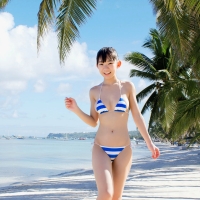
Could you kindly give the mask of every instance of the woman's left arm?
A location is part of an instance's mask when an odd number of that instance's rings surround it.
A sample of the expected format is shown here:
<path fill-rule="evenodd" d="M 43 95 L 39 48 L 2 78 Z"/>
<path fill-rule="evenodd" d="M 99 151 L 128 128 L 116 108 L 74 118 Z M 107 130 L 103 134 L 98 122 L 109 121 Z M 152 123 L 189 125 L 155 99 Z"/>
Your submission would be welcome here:
<path fill-rule="evenodd" d="M 160 153 L 159 149 L 156 147 L 152 141 L 150 136 L 147 130 L 144 119 L 139 109 L 136 98 L 136 93 L 135 88 L 133 84 L 134 83 L 128 82 L 126 83 L 128 88 L 129 94 L 129 99 L 130 109 L 135 123 L 138 129 L 145 141 L 147 145 L 147 146 L 152 153 L 152 158 L 156 159 L 157 158 L 159 157 Z"/>

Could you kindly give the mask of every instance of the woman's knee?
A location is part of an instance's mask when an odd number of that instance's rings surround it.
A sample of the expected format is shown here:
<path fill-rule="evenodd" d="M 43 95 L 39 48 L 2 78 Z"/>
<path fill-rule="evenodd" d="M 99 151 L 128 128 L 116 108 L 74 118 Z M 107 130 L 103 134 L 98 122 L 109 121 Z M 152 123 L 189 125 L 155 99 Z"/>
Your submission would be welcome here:
<path fill-rule="evenodd" d="M 98 200 L 112 200 L 113 198 L 113 191 L 111 190 L 103 190 L 105 191 L 100 191 L 98 195 Z"/>

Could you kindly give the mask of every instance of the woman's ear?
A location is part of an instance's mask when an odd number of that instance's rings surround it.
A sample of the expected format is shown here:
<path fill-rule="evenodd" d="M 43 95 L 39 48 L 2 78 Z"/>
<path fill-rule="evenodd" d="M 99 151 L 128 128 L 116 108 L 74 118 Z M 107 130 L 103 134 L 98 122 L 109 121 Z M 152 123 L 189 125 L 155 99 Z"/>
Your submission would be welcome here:
<path fill-rule="evenodd" d="M 121 65 L 122 63 L 119 59 L 117 62 L 117 67 L 118 69 Z"/>

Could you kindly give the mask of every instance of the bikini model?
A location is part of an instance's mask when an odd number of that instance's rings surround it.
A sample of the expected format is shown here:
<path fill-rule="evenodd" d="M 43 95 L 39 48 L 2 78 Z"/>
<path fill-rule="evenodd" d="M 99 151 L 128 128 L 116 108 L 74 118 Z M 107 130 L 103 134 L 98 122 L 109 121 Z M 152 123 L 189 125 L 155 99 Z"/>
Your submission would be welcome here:
<path fill-rule="evenodd" d="M 121 83 L 119 80 L 120 97 L 120 98 L 117 104 L 116 105 L 114 110 L 108 110 L 105 105 L 102 101 L 100 97 L 101 97 L 101 93 L 103 82 L 101 85 L 100 91 L 99 98 L 96 104 L 96 111 L 100 114 L 102 114 L 108 112 L 123 112 L 128 114 L 127 110 L 127 106 L 124 100 L 121 96 Z M 118 147 L 109 147 L 100 145 L 96 143 L 94 143 L 100 146 L 110 158 L 112 162 L 119 154 L 119 153 L 123 151 L 125 147 L 129 146 L 130 144 L 126 146 Z"/>

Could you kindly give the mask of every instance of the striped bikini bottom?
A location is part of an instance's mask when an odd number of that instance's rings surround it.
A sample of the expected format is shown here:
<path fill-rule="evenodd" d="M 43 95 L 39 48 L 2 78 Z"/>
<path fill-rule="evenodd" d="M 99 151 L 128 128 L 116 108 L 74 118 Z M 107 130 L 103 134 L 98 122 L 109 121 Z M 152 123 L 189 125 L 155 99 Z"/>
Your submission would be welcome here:
<path fill-rule="evenodd" d="M 113 147 L 103 146 L 98 144 L 94 142 L 94 144 L 95 144 L 101 147 L 104 152 L 110 157 L 111 161 L 114 161 L 117 156 L 128 146 L 132 147 L 131 146 L 131 144 L 125 146 L 117 147 Z"/>

